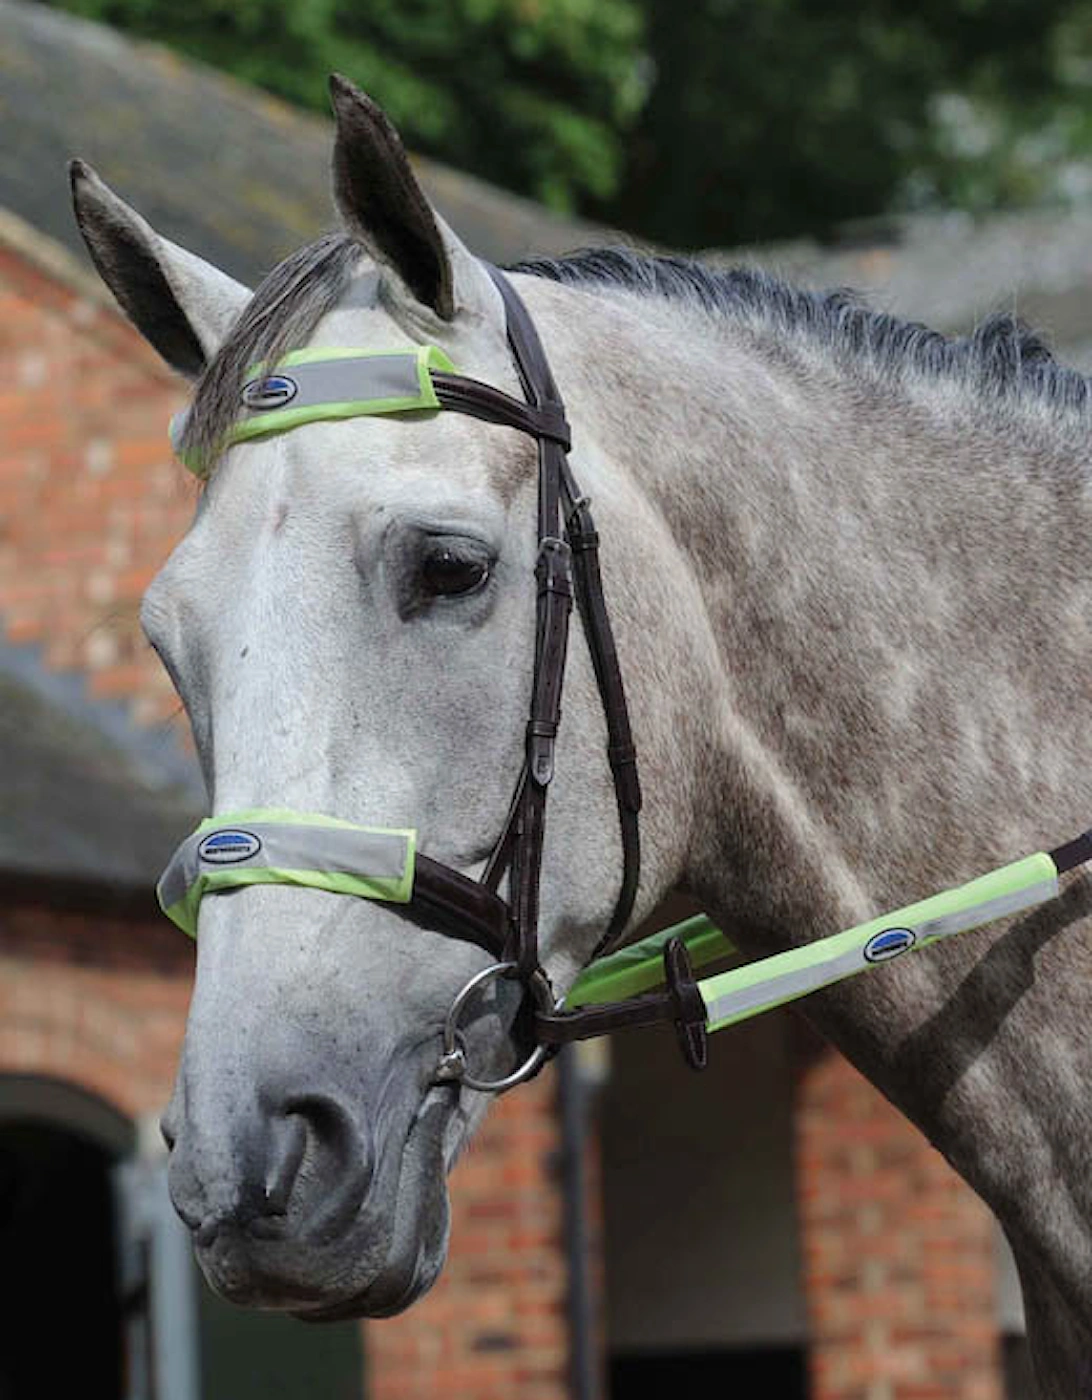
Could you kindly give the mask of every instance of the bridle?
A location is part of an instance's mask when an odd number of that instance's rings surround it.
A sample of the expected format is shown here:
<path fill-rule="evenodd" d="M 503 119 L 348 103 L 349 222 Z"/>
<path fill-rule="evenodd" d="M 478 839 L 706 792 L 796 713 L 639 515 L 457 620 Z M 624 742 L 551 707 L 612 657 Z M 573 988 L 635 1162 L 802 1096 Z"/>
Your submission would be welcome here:
<path fill-rule="evenodd" d="M 313 350 L 294 352 L 271 368 L 257 367 L 241 398 L 249 413 L 228 434 L 228 444 L 320 419 L 428 408 L 453 410 L 520 431 L 536 439 L 538 452 L 537 586 L 534 667 L 522 763 L 503 827 L 478 881 L 417 851 L 415 831 L 360 827 L 328 815 L 265 809 L 210 817 L 179 847 L 158 886 L 160 904 L 179 926 L 194 936 L 203 894 L 260 882 L 288 883 L 383 901 L 417 924 L 478 945 L 494 960 L 465 983 L 447 1013 L 435 1079 L 486 1092 L 500 1092 L 532 1077 L 561 1045 L 627 1028 L 673 1022 L 684 1058 L 695 1069 L 706 1065 L 706 1035 L 907 953 L 1056 898 L 1060 875 L 1092 860 L 1092 831 L 886 915 L 696 982 L 692 967 L 719 961 L 732 952 L 731 942 L 702 915 L 614 953 L 633 911 L 640 873 L 639 817 L 641 793 L 623 680 L 603 590 L 594 520 L 567 460 L 571 438 L 564 407 L 534 324 L 518 294 L 500 271 L 486 265 L 505 305 L 508 340 L 524 399 L 458 374 L 442 351 L 426 345 L 411 351 Z M 553 774 L 573 598 L 586 635 L 607 727 L 607 749 L 621 832 L 622 876 L 612 918 L 566 999 L 557 1000 L 541 961 L 538 928 L 547 797 Z M 533 1048 L 507 1076 L 488 1080 L 471 1073 L 460 1025 L 467 1008 L 486 985 L 498 979 L 514 979 L 525 992 L 513 1031 L 527 1033 Z M 498 892 L 507 873 L 507 900 Z"/>
<path fill-rule="evenodd" d="M 505 305 L 508 341 L 524 396 L 524 402 L 482 382 L 437 370 L 431 377 L 440 404 L 485 420 L 513 427 L 536 438 L 538 450 L 538 534 L 535 573 L 537 588 L 534 665 L 523 761 L 504 826 L 478 883 L 420 856 L 417 865 L 421 896 L 443 889 L 448 933 L 472 927 L 465 917 L 487 894 L 492 905 L 489 937 L 475 939 L 497 960 L 469 981 L 453 1002 L 445 1024 L 444 1049 L 436 1077 L 463 1082 L 472 1088 L 499 1091 L 529 1078 L 547 1058 L 552 1046 L 540 1039 L 522 1065 L 503 1079 L 487 1081 L 471 1075 L 458 1031 L 461 1013 L 480 988 L 497 977 L 515 977 L 530 991 L 538 1016 L 556 1013 L 555 1000 L 541 961 L 538 938 L 540 885 L 548 792 L 554 773 L 571 612 L 574 595 L 585 631 L 607 727 L 607 754 L 615 791 L 622 846 L 622 878 L 612 917 L 591 958 L 605 954 L 620 938 L 632 912 L 640 875 L 639 819 L 641 792 L 626 696 L 598 561 L 599 541 L 587 496 L 580 492 L 567 459 L 572 441 L 563 403 L 539 337 L 523 301 L 501 271 L 487 267 Z M 509 898 L 501 900 L 497 889 L 507 873 Z M 413 900 L 404 910 L 414 918 Z"/>
<path fill-rule="evenodd" d="M 508 343 L 524 396 L 522 401 L 491 385 L 449 371 L 438 352 L 428 362 L 429 385 L 437 406 L 519 430 L 537 440 L 538 472 L 535 651 L 524 755 L 506 819 L 479 881 L 411 849 L 412 881 L 407 898 L 390 906 L 417 923 L 482 947 L 495 960 L 463 986 L 447 1015 L 437 1079 L 498 1092 L 530 1078 L 563 1042 L 635 1022 L 624 1006 L 565 1012 L 557 1002 L 539 954 L 539 908 L 547 797 L 554 772 L 572 605 L 575 598 L 588 645 L 607 728 L 607 755 L 614 786 L 621 840 L 622 874 L 613 914 L 589 961 L 607 954 L 621 937 L 632 913 L 640 876 L 639 814 L 642 798 L 626 696 L 599 566 L 599 541 L 588 498 L 579 490 L 567 457 L 572 441 L 563 403 L 536 328 L 521 298 L 502 272 L 485 263 L 505 307 Z M 533 1012 L 531 1052 L 519 1067 L 501 1079 L 487 1080 L 471 1074 L 459 1026 L 465 1008 L 486 984 L 498 978 L 518 980 L 528 994 Z M 704 1062 L 704 1013 L 681 941 L 664 958 L 670 988 L 655 1019 L 676 1019 L 691 1062 Z M 191 888 L 210 848 L 207 822 L 181 847 L 160 885 L 161 904 L 170 912 L 178 897 L 174 887 Z M 276 383 L 285 377 L 274 373 L 250 382 L 243 401 L 256 411 L 242 437 L 275 422 L 280 407 Z M 226 861 L 222 846 L 207 888 L 221 888 L 268 878 L 254 862 L 257 850 Z M 314 836 L 316 864 L 330 830 L 312 825 L 298 844 Z M 339 890 L 379 898 L 398 899 L 372 881 L 371 886 Z M 238 836 L 262 844 L 261 821 L 249 820 Z M 293 814 L 264 813 L 275 823 L 285 823 Z M 374 843 L 396 835 L 368 832 Z M 498 891 L 505 874 L 508 878 L 506 900 Z M 298 866 L 310 857 L 295 855 Z"/>

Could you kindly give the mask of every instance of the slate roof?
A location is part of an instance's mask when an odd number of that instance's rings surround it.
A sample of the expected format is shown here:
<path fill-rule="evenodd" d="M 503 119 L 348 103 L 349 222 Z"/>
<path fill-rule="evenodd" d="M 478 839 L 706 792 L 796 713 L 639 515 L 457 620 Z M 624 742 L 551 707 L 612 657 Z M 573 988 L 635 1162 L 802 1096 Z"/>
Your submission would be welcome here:
<path fill-rule="evenodd" d="M 0 769 L 4 801 L 0 819 L 0 877 L 24 882 L 57 880 L 107 887 L 122 897 L 131 892 L 148 893 L 176 845 L 197 823 L 200 799 L 178 763 L 162 765 L 136 745 L 124 743 L 124 730 L 110 735 L 104 722 L 109 707 L 73 704 L 47 676 L 38 685 L 24 667 L 5 666 L 5 653 L 0 651 Z"/>
<path fill-rule="evenodd" d="M 330 196 L 331 122 L 305 113 L 162 47 L 132 40 L 103 26 L 39 5 L 0 0 L 0 206 L 85 257 L 71 212 L 65 167 L 74 154 L 86 159 L 163 233 L 213 261 L 239 279 L 252 285 L 280 258 L 335 223 Z M 430 161 L 414 160 L 419 174 L 436 206 L 477 254 L 505 263 L 534 252 L 554 254 L 604 239 L 601 231 L 554 216 L 537 205 Z"/>

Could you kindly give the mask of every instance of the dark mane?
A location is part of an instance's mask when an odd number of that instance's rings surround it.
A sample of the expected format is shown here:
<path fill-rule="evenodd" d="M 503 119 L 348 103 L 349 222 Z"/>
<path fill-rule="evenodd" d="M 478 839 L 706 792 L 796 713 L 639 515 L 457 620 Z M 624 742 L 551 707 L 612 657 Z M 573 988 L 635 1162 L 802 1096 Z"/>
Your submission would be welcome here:
<path fill-rule="evenodd" d="M 825 347 L 842 363 L 856 361 L 892 379 L 908 372 L 931 378 L 953 377 L 978 390 L 1000 397 L 1027 395 L 1063 409 L 1086 409 L 1090 400 L 1090 381 L 1082 374 L 1058 364 L 1045 340 L 1014 316 L 1003 312 L 988 317 L 969 336 L 953 337 L 869 308 L 858 295 L 843 289 L 819 292 L 795 288 L 768 272 L 751 268 L 715 269 L 689 258 L 648 255 L 620 247 L 584 250 L 558 259 L 537 258 L 515 265 L 511 270 L 574 286 L 608 286 L 700 307 L 715 317 L 761 326 L 785 335 L 804 336 Z"/>
<path fill-rule="evenodd" d="M 856 294 L 843 290 L 818 292 L 796 288 L 767 272 L 745 268 L 718 270 L 688 258 L 648 255 L 617 247 L 577 252 L 558 259 L 539 258 L 515 264 L 509 270 L 576 287 L 609 286 L 639 295 L 686 303 L 721 319 L 820 344 L 840 363 L 863 366 L 892 380 L 908 375 L 955 379 L 997 398 L 1032 398 L 1060 409 L 1083 410 L 1090 404 L 1090 380 L 1056 362 L 1046 342 L 1013 316 L 1001 313 L 985 319 L 971 335 L 956 338 L 869 308 Z M 200 459 L 212 460 L 238 410 L 239 396 L 249 365 L 273 360 L 307 342 L 320 319 L 338 303 L 361 256 L 359 246 L 345 233 L 331 233 L 291 255 L 268 274 L 198 383 L 182 449 Z"/>

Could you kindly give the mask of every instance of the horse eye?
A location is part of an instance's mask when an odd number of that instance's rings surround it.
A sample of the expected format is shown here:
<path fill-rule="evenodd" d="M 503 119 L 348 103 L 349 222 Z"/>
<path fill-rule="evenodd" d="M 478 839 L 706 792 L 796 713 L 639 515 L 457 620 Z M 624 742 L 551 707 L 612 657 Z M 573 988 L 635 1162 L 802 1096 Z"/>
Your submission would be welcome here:
<path fill-rule="evenodd" d="M 490 564 L 485 560 L 460 554 L 448 545 L 441 545 L 430 552 L 423 560 L 421 566 L 421 581 L 426 591 L 435 596 L 457 596 L 472 593 L 483 587 L 490 577 Z"/>

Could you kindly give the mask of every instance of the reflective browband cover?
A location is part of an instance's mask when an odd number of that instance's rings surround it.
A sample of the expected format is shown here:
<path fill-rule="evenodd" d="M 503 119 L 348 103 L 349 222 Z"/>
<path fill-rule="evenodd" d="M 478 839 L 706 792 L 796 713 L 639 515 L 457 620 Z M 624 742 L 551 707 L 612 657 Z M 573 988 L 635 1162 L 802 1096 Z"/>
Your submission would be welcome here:
<path fill-rule="evenodd" d="M 454 373 L 452 361 L 439 347 L 424 345 L 401 351 L 377 351 L 358 349 L 306 349 L 288 353 L 272 368 L 252 366 L 241 394 L 241 410 L 220 448 L 316 421 L 441 408 L 431 377 L 432 371 Z M 183 447 L 188 411 L 183 411 L 172 418 L 170 429 L 172 447 L 184 465 L 198 477 L 207 476 L 211 463 L 195 460 Z"/>
<path fill-rule="evenodd" d="M 288 884 L 401 904 L 409 903 L 413 892 L 417 836 L 414 830 L 364 827 L 323 815 L 274 809 L 254 809 L 209 817 L 178 847 L 156 889 L 161 909 L 185 932 L 195 938 L 201 899 L 209 892 L 262 883 Z"/>

